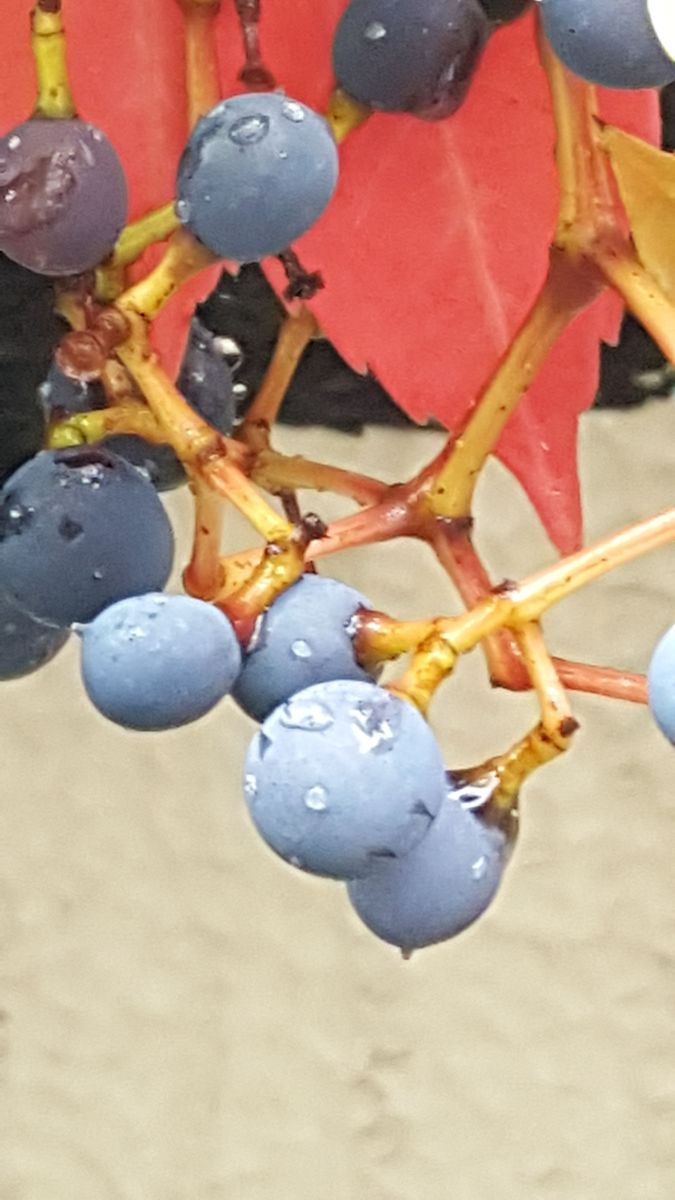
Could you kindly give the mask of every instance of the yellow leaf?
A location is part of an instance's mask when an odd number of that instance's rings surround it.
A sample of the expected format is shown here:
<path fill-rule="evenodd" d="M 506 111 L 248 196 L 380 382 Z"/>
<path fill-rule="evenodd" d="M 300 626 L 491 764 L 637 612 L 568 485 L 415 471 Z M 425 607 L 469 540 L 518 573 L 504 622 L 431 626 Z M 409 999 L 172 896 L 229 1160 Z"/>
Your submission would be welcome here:
<path fill-rule="evenodd" d="M 600 133 L 601 144 L 609 157 L 623 203 L 629 218 L 633 239 L 641 262 L 671 300 L 675 300 L 675 155 L 658 150 L 644 142 L 612 126 L 604 126 Z"/>

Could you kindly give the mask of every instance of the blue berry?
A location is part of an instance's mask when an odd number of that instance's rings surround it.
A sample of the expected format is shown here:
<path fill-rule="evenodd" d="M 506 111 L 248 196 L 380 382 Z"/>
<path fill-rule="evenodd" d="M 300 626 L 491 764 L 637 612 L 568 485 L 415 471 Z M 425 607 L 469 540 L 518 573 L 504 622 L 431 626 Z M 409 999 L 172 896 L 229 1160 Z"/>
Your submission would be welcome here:
<path fill-rule="evenodd" d="M 335 189 L 338 173 L 337 149 L 325 120 L 308 107 L 279 93 L 249 93 L 228 98 L 212 109 L 195 127 L 179 165 L 176 210 L 181 221 L 216 255 L 242 262 L 255 261 L 281 251 L 313 225 L 325 209 Z"/>
<path fill-rule="evenodd" d="M 610 0 L 539 0 L 543 29 L 557 55 L 574 73 L 591 82 L 618 89 L 635 89 L 661 87 L 675 79 L 674 19 L 672 9 L 667 10 L 662 0 Z M 666 49 L 665 38 L 669 38 L 669 53 Z"/>
<path fill-rule="evenodd" d="M 104 716 L 124 727 L 139 730 L 166 730 L 194 721 L 208 712 L 230 689 L 240 666 L 241 656 L 237 639 L 229 620 L 214 606 L 190 597 L 155 593 L 121 600 L 103 611 L 82 632 L 82 677 L 89 699 Z"/>
<path fill-rule="evenodd" d="M 307 871 L 332 878 L 347 879 L 365 875 L 377 859 L 395 859 L 408 853 L 425 835 L 445 796 L 446 784 L 440 749 L 430 728 L 413 705 L 370 682 L 339 680 L 314 685 L 292 696 L 288 702 L 273 711 L 251 743 L 246 759 L 244 790 L 253 821 L 268 845 L 285 860 Z"/>
<path fill-rule="evenodd" d="M 116 599 L 163 588 L 170 572 L 173 555 L 173 537 L 171 526 L 160 501 L 148 480 L 117 456 L 102 448 L 79 447 L 55 451 L 42 451 L 13 474 L 0 490 L 0 586 L 15 603 L 37 618 L 59 626 L 88 621 Z"/>
<path fill-rule="evenodd" d="M 668 739 L 675 745 L 675 625 L 662 636 L 653 653 L 647 674 L 649 707 L 656 723 Z"/>
<path fill-rule="evenodd" d="M 357 100 L 374 108 L 390 112 L 406 112 L 428 119 L 440 119 L 452 114 L 464 99 L 490 31 L 489 22 L 478 0 L 351 0 L 338 25 L 333 44 L 333 64 L 338 83 Z"/>
<path fill-rule="evenodd" d="M 462 801 L 467 794 L 476 795 L 477 788 L 460 788 L 451 776 L 451 786 L 440 810 L 423 839 L 402 859 L 372 861 L 368 874 L 347 884 L 349 897 L 359 917 L 379 938 L 408 952 L 454 937 L 481 916 L 491 902 L 500 884 L 509 849 L 506 833 L 486 821 Z"/>
<path fill-rule="evenodd" d="M 0 680 L 9 680 L 31 673 L 50 661 L 70 637 L 68 631 L 38 621 L 18 608 L 4 595 L 0 593 Z"/>
<path fill-rule="evenodd" d="M 331 578 L 307 574 L 281 594 L 261 618 L 244 659 L 241 673 L 233 691 L 233 696 L 245 711 L 259 722 L 294 693 L 313 684 L 332 679 L 358 679 L 366 681 L 372 677 L 355 660 L 350 624 L 358 608 L 373 608 L 367 599 L 346 585 Z"/>

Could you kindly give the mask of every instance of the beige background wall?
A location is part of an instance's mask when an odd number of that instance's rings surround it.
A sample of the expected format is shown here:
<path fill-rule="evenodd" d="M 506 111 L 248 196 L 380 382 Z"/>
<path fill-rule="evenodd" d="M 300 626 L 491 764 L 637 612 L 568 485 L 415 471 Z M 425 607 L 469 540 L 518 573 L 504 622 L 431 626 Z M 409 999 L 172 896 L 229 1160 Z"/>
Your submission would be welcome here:
<path fill-rule="evenodd" d="M 527 789 L 519 847 L 498 902 L 482 922 L 457 942 L 416 955 L 410 965 L 356 926 L 339 886 L 306 879 L 274 860 L 249 828 L 238 790 L 240 761 L 253 727 L 228 703 L 194 728 L 161 736 L 124 734 L 97 717 L 80 694 L 74 645 L 42 674 L 0 690 L 2 749 L 0 908 L 3 1102 L 0 1200 L 614 1200 L 671 1200 L 675 1192 L 675 915 L 675 757 L 639 708 L 587 698 L 574 701 L 583 726 L 571 756 L 547 768 Z M 591 415 L 583 421 L 582 456 L 590 537 L 674 502 L 675 406 L 654 404 L 639 413 Z M 555 651 L 643 670 L 657 635 L 675 619 L 675 551 L 665 550 L 563 606 L 547 623 Z M 534 711 L 531 698 L 489 694 L 477 654 L 444 690 L 433 712 L 451 764 L 460 765 L 501 748 L 522 731 Z M 378 606 L 408 616 L 450 606 L 446 583 L 421 548 L 392 546 L 336 560 L 334 570 L 363 589 Z M 551 553 L 516 486 L 495 466 L 482 487 L 478 522 L 494 573 L 514 575 L 551 559 Z M 402 475 L 432 451 L 434 435 L 388 433 L 355 440 L 315 433 L 290 436 L 294 448 Z M 186 496 L 173 496 L 170 507 L 185 528 Z"/>

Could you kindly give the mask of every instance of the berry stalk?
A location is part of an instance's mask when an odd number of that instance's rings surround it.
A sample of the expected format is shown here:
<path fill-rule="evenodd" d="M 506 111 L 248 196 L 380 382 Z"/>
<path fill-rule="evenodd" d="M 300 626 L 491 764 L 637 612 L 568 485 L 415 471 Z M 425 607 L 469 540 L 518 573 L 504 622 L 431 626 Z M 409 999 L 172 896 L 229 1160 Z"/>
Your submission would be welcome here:
<path fill-rule="evenodd" d="M 215 21 L 221 6 L 221 0 L 178 0 L 184 16 L 186 81 L 188 120 L 191 127 L 214 106 L 220 98 L 218 67 L 213 34 Z"/>
<path fill-rule="evenodd" d="M 77 113 L 70 86 L 66 58 L 66 39 L 62 17 L 60 0 L 40 0 L 31 14 L 31 46 L 37 78 L 37 98 L 33 116 L 54 119 L 72 118 Z"/>

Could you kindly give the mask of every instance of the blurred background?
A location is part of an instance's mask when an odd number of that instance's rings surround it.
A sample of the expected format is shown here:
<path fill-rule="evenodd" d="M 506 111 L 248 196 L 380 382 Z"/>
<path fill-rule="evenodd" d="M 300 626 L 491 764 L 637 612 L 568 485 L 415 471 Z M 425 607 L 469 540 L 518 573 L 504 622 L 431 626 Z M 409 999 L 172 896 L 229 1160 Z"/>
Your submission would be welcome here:
<path fill-rule="evenodd" d="M 43 672 L 0 689 L 2 747 L 0 910 L 3 1104 L 2 1200 L 442 1200 L 670 1200 L 675 1192 L 675 1046 L 671 1027 L 675 993 L 675 845 L 674 754 L 641 708 L 590 697 L 573 697 L 581 728 L 571 753 L 541 771 L 524 792 L 521 837 L 501 891 L 486 917 L 454 942 L 416 954 L 409 963 L 358 926 L 340 885 L 307 878 L 273 858 L 248 822 L 240 790 L 241 759 L 255 727 L 229 700 L 192 728 L 161 735 L 130 734 L 108 724 L 89 707 L 80 686 L 74 640 Z M 581 468 L 588 540 L 673 503 L 674 405 L 655 400 L 623 410 L 593 410 L 581 422 Z M 675 548 L 616 572 L 559 607 L 545 622 L 555 653 L 643 671 L 659 634 L 675 620 Z M 472 654 L 443 688 L 431 712 L 450 766 L 465 765 L 504 748 L 530 724 L 536 708 L 531 697 L 490 692 L 479 652 Z M 456 609 L 450 587 L 423 546 L 395 543 L 334 558 L 322 566 L 361 589 L 379 607 L 403 617 Z M 481 484 L 477 512 L 478 543 L 495 575 L 517 576 L 555 557 L 518 486 L 494 463 Z M 282 430 L 283 447 L 395 479 L 411 473 L 439 445 L 439 432 L 382 427 L 354 435 L 318 429 Z M 183 488 L 167 498 L 184 560 L 189 534 L 189 498 Z M 304 495 L 302 504 L 330 517 L 345 505 Z M 248 530 L 232 521 L 231 546 L 249 545 Z"/>

